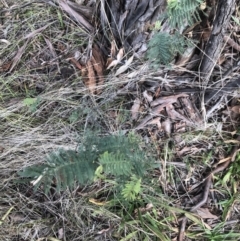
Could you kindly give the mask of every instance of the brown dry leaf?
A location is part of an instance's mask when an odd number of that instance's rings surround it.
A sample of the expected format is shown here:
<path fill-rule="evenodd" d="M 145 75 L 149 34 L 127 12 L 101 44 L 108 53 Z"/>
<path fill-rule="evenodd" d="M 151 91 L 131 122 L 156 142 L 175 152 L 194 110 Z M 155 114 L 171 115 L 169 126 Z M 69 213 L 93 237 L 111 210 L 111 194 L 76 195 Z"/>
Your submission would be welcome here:
<path fill-rule="evenodd" d="M 240 114 L 240 106 L 233 106 L 229 108 L 231 109 L 230 110 L 235 113 L 238 114 Z"/>
<path fill-rule="evenodd" d="M 139 208 L 134 210 L 134 213 L 137 214 L 140 212 L 140 213 L 144 213 L 151 210 L 153 208 L 153 204 L 152 203 L 148 203 L 146 206 L 146 207 Z"/>
<path fill-rule="evenodd" d="M 162 128 L 161 121 L 160 123 L 161 117 L 157 117 L 153 119 L 146 123 L 146 125 L 157 125 L 159 130 L 163 129 Z"/>
<path fill-rule="evenodd" d="M 101 231 L 97 232 L 97 234 L 103 234 L 109 231 L 111 228 L 110 227 L 106 229 L 102 229 Z"/>
<path fill-rule="evenodd" d="M 11 67 L 9 71 L 10 73 L 18 63 L 20 60 L 24 52 L 29 41 L 29 39 L 27 39 L 27 40 L 23 46 L 19 49 L 18 50 L 14 58 L 13 58 Z"/>
<path fill-rule="evenodd" d="M 11 42 L 5 39 L 0 39 L 0 42 L 5 43 L 7 46 L 11 44 Z"/>
<path fill-rule="evenodd" d="M 198 153 L 202 151 L 206 151 L 207 150 L 203 148 L 199 148 L 190 146 L 186 146 L 179 151 L 177 151 L 177 154 L 179 157 L 183 155 L 190 154 L 194 154 Z"/>
<path fill-rule="evenodd" d="M 153 208 L 153 204 L 152 203 L 148 203 L 146 206 L 146 210 L 148 211 L 152 209 Z"/>
<path fill-rule="evenodd" d="M 139 73 L 139 71 L 135 71 L 131 72 L 131 73 L 127 75 L 127 78 L 132 78 L 136 77 Z"/>
<path fill-rule="evenodd" d="M 171 134 L 172 123 L 170 119 L 168 117 L 166 120 L 162 122 L 162 128 L 166 133 L 169 138 Z"/>
<path fill-rule="evenodd" d="M 122 14 L 120 16 L 120 20 L 119 18 L 118 26 L 119 32 L 123 32 L 124 30 L 123 28 L 122 30 L 123 24 L 124 22 L 127 16 L 128 16 L 129 10 L 127 10 Z"/>
<path fill-rule="evenodd" d="M 197 208 L 197 213 L 201 218 L 206 219 L 217 219 L 219 218 L 215 215 L 211 214 L 208 208 L 199 208 L 198 210 Z"/>
<path fill-rule="evenodd" d="M 45 42 L 46 42 L 51 53 L 54 58 L 58 57 L 57 56 L 57 55 L 53 46 L 50 40 L 44 37 Z"/>
<path fill-rule="evenodd" d="M 73 57 L 69 59 L 79 70 L 82 70 L 83 68 L 83 66 Z"/>
<path fill-rule="evenodd" d="M 149 104 L 153 107 L 156 106 L 152 111 L 152 112 L 150 115 L 150 116 L 145 117 L 142 121 L 136 128 L 136 129 L 140 129 L 144 127 L 151 119 L 157 115 L 166 108 L 168 113 L 169 117 L 173 119 L 184 120 L 188 125 L 192 126 L 194 124 L 187 119 L 187 118 L 180 114 L 176 111 L 175 110 L 172 104 L 176 102 L 177 102 L 178 98 L 183 97 L 188 97 L 188 95 L 183 93 L 181 94 L 175 95 L 162 97 L 157 99 Z M 171 133 L 171 123 L 166 122 L 166 123 L 163 124 L 166 125 L 165 129 L 164 129 L 169 136 Z"/>
<path fill-rule="evenodd" d="M 89 202 L 94 204 L 98 206 L 103 206 L 107 204 L 108 203 L 110 202 L 108 201 L 101 201 L 97 199 L 91 198 L 90 197 Z"/>
<path fill-rule="evenodd" d="M 177 150 L 177 154 L 180 158 L 183 154 L 185 155 L 191 153 L 192 147 L 186 146 L 185 147 L 180 150 L 181 151 Z"/>
<path fill-rule="evenodd" d="M 84 16 L 88 19 L 91 19 L 92 17 L 93 10 L 92 7 L 86 6 L 90 4 L 85 4 L 83 3 L 87 1 L 76 0 L 75 3 L 71 1 L 67 1 L 67 2 L 71 7 L 73 9 L 77 12 L 78 12 Z"/>
<path fill-rule="evenodd" d="M 185 66 L 189 61 L 193 55 L 195 51 L 196 46 L 195 48 L 195 46 L 191 46 L 189 47 L 185 50 L 184 54 L 180 56 L 179 60 L 177 61 L 175 65 L 179 67 Z"/>
<path fill-rule="evenodd" d="M 110 110 L 109 112 L 108 110 L 108 116 L 112 118 L 117 118 L 118 114 L 117 115 L 117 111 Z"/>
<path fill-rule="evenodd" d="M 9 61 L 0 66 L 0 73 L 3 72 L 7 72 L 10 68 L 12 64 L 12 61 Z"/>
<path fill-rule="evenodd" d="M 101 89 L 103 86 L 104 82 L 103 73 L 103 69 L 101 63 L 96 61 L 97 60 L 93 57 L 92 56 L 92 61 L 94 69 L 96 72 L 97 76 L 96 76 L 98 81 L 97 84 L 98 88 L 97 93 L 100 94 L 101 90 Z"/>
<path fill-rule="evenodd" d="M 226 60 L 226 56 L 223 54 L 222 54 L 217 61 L 218 66 L 219 65 L 222 65 Z"/>
<path fill-rule="evenodd" d="M 185 110 L 188 115 L 188 116 L 192 121 L 196 123 L 200 123 L 202 122 L 202 118 L 199 112 L 194 103 L 193 104 L 189 98 L 181 98 L 180 102 L 181 102 L 184 107 Z"/>
<path fill-rule="evenodd" d="M 115 75 L 116 76 L 117 76 L 122 73 L 126 71 L 129 67 L 133 60 L 134 56 L 133 56 L 129 58 L 125 64 L 118 69 Z"/>
<path fill-rule="evenodd" d="M 117 59 L 112 61 L 107 68 L 107 69 L 111 69 L 109 68 L 116 66 L 119 62 L 120 64 L 121 59 L 122 60 L 124 54 L 124 50 L 125 49 L 121 48 L 118 53 L 117 55 Z"/>
<path fill-rule="evenodd" d="M 56 60 L 57 56 L 57 55 L 53 46 L 50 40 L 44 37 L 44 39 L 47 44 L 50 51 L 52 55 Z M 59 64 L 59 61 L 57 61 L 57 64 L 58 72 L 62 72 L 60 70 Z"/>
<path fill-rule="evenodd" d="M 230 36 L 225 36 L 224 35 L 223 40 L 226 42 L 232 47 L 238 51 L 240 51 L 240 45 L 232 39 L 231 40 Z"/>
<path fill-rule="evenodd" d="M 95 74 L 91 60 L 88 60 L 86 65 L 88 72 L 88 81 L 87 79 L 86 84 L 89 89 L 91 94 L 94 94 L 96 88 L 97 82 Z"/>
<path fill-rule="evenodd" d="M 82 16 L 71 7 L 64 1 L 59 1 L 59 5 L 61 6 L 63 10 L 67 12 L 70 16 L 74 17 L 76 21 L 80 24 L 90 32 L 93 32 L 94 29 L 92 25 Z"/>
<path fill-rule="evenodd" d="M 98 95 L 101 91 L 101 89 L 104 83 L 104 75 L 103 77 L 104 66 L 105 64 L 103 58 L 99 49 L 95 44 L 92 50 L 93 55 L 92 58 L 93 66 L 96 72 L 98 80 L 98 82 L 97 84 L 99 88 L 97 92 L 98 92 Z"/>
<path fill-rule="evenodd" d="M 230 160 L 231 158 L 232 157 L 228 157 L 226 158 L 221 159 L 217 164 L 218 164 L 218 165 L 225 162 Z"/>
<path fill-rule="evenodd" d="M 26 217 L 24 215 L 20 214 L 12 214 L 14 215 L 10 215 L 11 222 L 16 223 L 20 223 L 26 221 Z"/>
<path fill-rule="evenodd" d="M 57 21 L 54 21 L 50 23 L 45 26 L 42 27 L 36 30 L 35 30 L 28 34 L 24 37 L 23 36 L 23 41 L 25 39 L 29 39 L 35 36 L 39 33 L 46 29 L 48 27 L 55 22 Z"/>
<path fill-rule="evenodd" d="M 91 59 L 87 61 L 86 68 L 84 68 L 79 64 L 78 63 L 78 68 L 81 68 L 82 73 L 82 77 L 85 79 L 84 83 L 89 89 L 92 94 L 95 94 L 95 91 L 98 95 L 99 94 L 104 83 L 104 75 L 103 77 L 104 65 L 105 65 L 104 60 L 99 49 L 97 45 L 94 45 L 92 49 L 92 55 Z M 73 58 L 70 60 L 76 63 L 74 64 L 77 64 L 77 61 Z M 98 91 L 97 89 L 98 86 Z"/>
<path fill-rule="evenodd" d="M 230 143 L 239 145 L 240 143 L 238 140 L 232 139 L 233 140 L 228 140 L 224 141 L 224 143 L 229 144 L 230 144 Z"/>
<path fill-rule="evenodd" d="M 183 93 L 182 94 L 174 95 L 169 96 L 161 97 L 153 101 L 151 104 L 152 107 L 155 106 L 162 104 L 168 104 L 177 102 L 178 98 L 183 97 L 188 97 L 188 95 Z"/>
<path fill-rule="evenodd" d="M 187 127 L 186 123 L 182 121 L 174 123 L 174 130 L 172 131 L 177 132 L 185 132 L 186 131 L 186 127 Z"/>
<path fill-rule="evenodd" d="M 161 88 L 159 86 L 155 92 L 154 97 L 158 98 L 161 92 Z"/>
<path fill-rule="evenodd" d="M 61 52 L 65 51 L 66 49 L 66 47 L 63 43 L 59 42 L 57 44 L 57 49 Z"/>
<path fill-rule="evenodd" d="M 136 98 L 134 101 L 134 103 L 131 109 L 132 120 L 136 120 L 138 118 L 140 106 L 141 102 L 139 98 Z"/>
<path fill-rule="evenodd" d="M 116 43 L 113 39 L 111 42 L 111 57 L 116 56 Z M 119 51 L 120 53 L 121 48 Z"/>
<path fill-rule="evenodd" d="M 143 93 L 144 98 L 149 102 L 147 103 L 151 103 L 153 99 L 153 96 L 149 94 L 147 90 L 146 89 Z"/>
<path fill-rule="evenodd" d="M 106 65 L 107 66 L 108 66 L 112 63 L 113 59 L 111 58 L 107 58 Z"/>
<path fill-rule="evenodd" d="M 109 68 L 116 66 L 120 61 L 117 60 L 119 59 L 114 60 L 110 59 L 108 59 L 108 63 L 109 63 L 107 67 L 107 69 L 111 69 Z"/>
<path fill-rule="evenodd" d="M 81 74 L 84 84 L 87 86 L 88 79 L 87 74 L 88 74 L 87 67 L 85 64 L 85 68 L 84 66 L 81 70 Z"/>
<path fill-rule="evenodd" d="M 189 126 L 193 126 L 195 124 L 190 121 L 184 116 L 179 113 L 175 110 L 173 105 L 172 104 L 168 104 L 170 105 L 166 106 L 166 110 L 168 114 L 169 117 L 173 120 L 182 120 L 188 124 Z"/>
<path fill-rule="evenodd" d="M 160 112 L 164 110 L 165 106 L 164 105 L 160 105 L 156 107 L 155 107 L 149 115 L 145 117 L 142 121 L 136 128 L 137 129 L 141 129 L 154 117 L 158 115 L 159 115 Z"/>
<path fill-rule="evenodd" d="M 212 32 L 212 30 L 210 26 L 211 24 L 210 25 L 209 21 L 207 21 L 206 26 L 202 31 L 202 37 L 201 37 L 204 42 L 207 42 L 209 39 Z"/>
<path fill-rule="evenodd" d="M 58 239 L 62 240 L 64 237 L 64 229 L 62 228 L 61 227 L 58 231 Z"/>
<path fill-rule="evenodd" d="M 5 148 L 1 146 L 0 147 L 0 153 L 2 153 L 3 152 Z"/>

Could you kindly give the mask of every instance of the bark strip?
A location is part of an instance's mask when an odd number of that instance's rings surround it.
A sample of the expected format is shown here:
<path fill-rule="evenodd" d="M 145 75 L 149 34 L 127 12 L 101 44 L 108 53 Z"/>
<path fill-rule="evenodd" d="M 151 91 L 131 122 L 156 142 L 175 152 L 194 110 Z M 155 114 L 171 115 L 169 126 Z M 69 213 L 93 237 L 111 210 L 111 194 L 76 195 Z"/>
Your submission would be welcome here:
<path fill-rule="evenodd" d="M 201 75 L 205 80 L 207 82 L 211 75 L 215 65 L 216 65 L 218 59 L 219 59 L 224 43 L 224 36 L 226 28 L 228 25 L 233 12 L 235 8 L 235 0 L 219 0 L 217 8 L 216 15 L 215 19 L 213 23 L 213 27 L 211 35 L 208 42 L 206 46 L 205 53 L 200 66 L 200 71 Z"/>

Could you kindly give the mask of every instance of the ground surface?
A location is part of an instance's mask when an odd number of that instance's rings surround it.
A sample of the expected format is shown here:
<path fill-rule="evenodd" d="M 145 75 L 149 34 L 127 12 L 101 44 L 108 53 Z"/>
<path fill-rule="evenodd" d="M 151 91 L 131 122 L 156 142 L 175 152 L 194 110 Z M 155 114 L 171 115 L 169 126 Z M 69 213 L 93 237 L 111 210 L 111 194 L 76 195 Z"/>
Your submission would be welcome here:
<path fill-rule="evenodd" d="M 142 3 L 135 1 L 118 1 L 103 5 L 104 1 L 22 1 L 0 0 L 0 176 L 0 240 L 178 240 L 240 240 L 240 199 L 239 195 L 240 159 L 238 154 L 239 134 L 239 78 L 240 24 L 239 1 L 206 1 L 201 7 L 205 14 L 200 14 L 197 23 L 186 25 L 181 35 L 193 42 L 182 54 L 176 53 L 167 65 L 160 62 L 154 65 L 154 59 L 146 58 L 147 45 L 156 32 L 173 32 L 168 22 L 159 20 L 159 16 L 167 11 L 165 1 L 146 1 Z M 57 192 L 53 187 L 47 195 L 40 186 L 35 192 L 30 180 L 20 179 L 18 172 L 30 166 L 44 163 L 48 154 L 61 148 L 75 150 L 88 129 L 98 131 L 99 136 L 133 132 L 141 142 L 141 148 L 155 160 L 155 166 L 142 181 L 142 188 L 137 199 L 127 203 L 112 194 L 112 176 L 107 180 L 96 181 L 89 185 L 76 185 L 73 189 Z M 222 42 L 213 56 L 208 42 L 216 40 L 216 35 Z M 218 21 L 222 23 L 219 34 L 211 34 L 217 29 Z M 215 16 L 223 16 L 222 20 Z"/>

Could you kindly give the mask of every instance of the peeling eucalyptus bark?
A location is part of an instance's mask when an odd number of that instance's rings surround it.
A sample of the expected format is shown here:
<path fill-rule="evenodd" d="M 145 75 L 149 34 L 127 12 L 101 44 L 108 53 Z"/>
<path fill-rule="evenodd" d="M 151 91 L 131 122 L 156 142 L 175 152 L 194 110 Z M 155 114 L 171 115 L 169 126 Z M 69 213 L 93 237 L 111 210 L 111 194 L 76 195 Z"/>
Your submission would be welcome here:
<path fill-rule="evenodd" d="M 226 28 L 228 25 L 233 12 L 235 8 L 235 0 L 219 0 L 218 3 L 215 19 L 214 19 L 212 32 L 208 42 L 206 46 L 205 53 L 200 66 L 200 71 L 201 75 L 206 81 L 207 82 L 210 77 L 216 63 L 219 58 L 224 44 L 223 40 Z"/>

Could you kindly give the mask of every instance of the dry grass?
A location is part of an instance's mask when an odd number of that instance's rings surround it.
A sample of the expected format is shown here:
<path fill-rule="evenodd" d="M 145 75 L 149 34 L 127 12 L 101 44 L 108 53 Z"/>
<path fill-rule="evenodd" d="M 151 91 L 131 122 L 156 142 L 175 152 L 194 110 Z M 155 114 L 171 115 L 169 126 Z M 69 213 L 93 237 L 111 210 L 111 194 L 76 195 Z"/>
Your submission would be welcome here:
<path fill-rule="evenodd" d="M 96 191 L 96 187 L 88 187 L 83 193 L 86 197 L 82 196 L 81 191 L 67 192 L 47 196 L 40 191 L 34 193 L 30 183 L 19 183 L 17 172 L 28 166 L 43 162 L 47 154 L 60 148 L 75 149 L 77 145 L 77 140 L 85 130 L 89 128 L 111 133 L 119 130 L 125 119 L 124 109 L 120 110 L 119 105 L 126 104 L 122 97 L 114 104 L 109 103 L 111 96 L 125 81 L 116 78 L 110 82 L 106 81 L 103 86 L 107 90 L 99 96 L 92 96 L 84 85 L 83 80 L 78 71 L 68 60 L 70 54 L 82 49 L 88 41 L 86 34 L 65 14 L 48 5 L 35 3 L 24 7 L 18 2 L 14 11 L 4 13 L 4 22 L 1 30 L 7 30 L 6 39 L 10 42 L 1 44 L 0 55 L 1 66 L 9 67 L 7 65 L 17 52 L 26 42 L 23 37 L 33 32 L 33 37 L 29 40 L 16 61 L 15 66 L 8 74 L 2 70 L 0 78 L 0 115 L 1 151 L 0 155 L 1 163 L 0 174 L 1 178 L 0 191 L 0 218 L 7 214 L 1 225 L 0 240 L 49 240 L 54 237 L 63 240 L 104 240 L 109 233 L 97 234 L 102 230 L 112 227 L 117 228 L 122 218 L 107 210 L 89 202 L 89 198 L 95 196 L 91 189 Z M 100 99 L 105 99 L 106 103 L 100 107 L 98 103 Z M 48 25 L 48 27 L 38 33 L 34 33 L 34 31 Z M 58 53 L 51 51 L 51 45 L 56 49 L 60 48 Z M 62 45 L 67 49 L 61 53 Z M 109 112 L 113 112 L 113 117 L 109 116 Z"/>
<path fill-rule="evenodd" d="M 100 80 L 101 95 L 90 94 L 81 73 L 69 60 L 78 50 L 84 56 L 89 37 L 68 15 L 58 9 L 42 3 L 24 4 L 20 1 L 6 3 L 2 0 L 0 6 L 15 6 L 12 11 L 0 11 L 0 39 L 8 40 L 0 43 L 0 140 L 0 240 L 133 240 L 176 240 L 184 207 L 194 195 L 201 194 L 201 181 L 215 163 L 229 155 L 231 144 L 223 142 L 231 138 L 231 134 L 216 131 L 218 124 L 213 123 L 203 131 L 190 131 L 183 134 L 176 134 L 171 138 L 153 135 L 148 129 L 139 132 L 145 141 L 151 144 L 152 151 L 157 156 L 158 168 L 149 174 L 148 182 L 143 184 L 143 200 L 127 210 L 124 206 L 104 205 L 92 202 L 91 198 L 104 199 L 109 187 L 106 183 L 97 183 L 84 187 L 77 187 L 73 190 L 67 190 L 58 194 L 53 191 L 48 196 L 39 189 L 35 193 L 30 183 L 20 181 L 17 172 L 28 166 L 44 162 L 46 155 L 60 148 L 75 149 L 81 136 L 88 129 L 99 130 L 104 133 L 115 133 L 121 130 L 125 131 L 134 130 L 130 110 L 135 97 L 140 95 L 140 90 L 135 88 L 134 92 L 130 92 L 133 84 L 142 79 L 160 74 L 149 70 L 145 63 L 138 63 L 133 66 L 132 72 L 137 71 L 137 76 L 130 78 L 125 75 L 116 78 L 113 71 Z M 230 233 L 234 231 L 239 234 L 239 206 L 240 198 L 236 194 L 239 190 L 239 179 L 233 179 L 231 183 L 222 183 L 219 175 L 212 189 L 217 189 L 218 196 L 212 197 L 212 210 L 220 219 L 202 224 L 200 218 L 188 213 L 191 224 L 187 232 L 187 240 L 231 240 L 224 237 L 213 238 L 221 232 Z M 223 220 L 220 213 L 227 208 L 230 208 L 228 219 Z M 226 220 L 233 221 L 230 226 L 217 227 L 216 225 L 224 223 Z M 195 193 L 190 191 L 200 183 L 200 187 Z M 211 233 L 207 228 L 211 225 L 216 227 Z M 134 213 L 136 206 L 143 209 Z M 31 33 L 32 35 L 27 41 L 25 37 Z M 151 204 L 154 208 L 146 209 Z M 240 240 L 237 234 L 235 240 Z M 142 116 L 146 113 L 143 109 Z M 137 219 L 137 214 L 142 217 Z"/>

